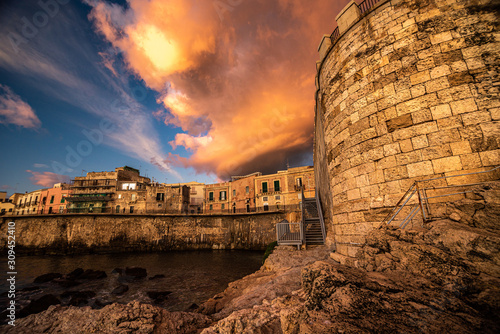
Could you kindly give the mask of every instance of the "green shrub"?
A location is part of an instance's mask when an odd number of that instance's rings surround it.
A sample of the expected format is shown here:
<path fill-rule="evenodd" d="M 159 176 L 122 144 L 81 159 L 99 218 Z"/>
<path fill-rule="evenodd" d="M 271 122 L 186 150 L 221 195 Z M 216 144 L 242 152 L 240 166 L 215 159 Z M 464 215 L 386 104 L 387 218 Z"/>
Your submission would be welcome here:
<path fill-rule="evenodd" d="M 263 265 L 265 261 L 268 257 L 273 251 L 274 249 L 277 245 L 277 241 L 273 241 L 275 242 L 270 243 L 267 247 L 263 257 L 262 263 Z"/>

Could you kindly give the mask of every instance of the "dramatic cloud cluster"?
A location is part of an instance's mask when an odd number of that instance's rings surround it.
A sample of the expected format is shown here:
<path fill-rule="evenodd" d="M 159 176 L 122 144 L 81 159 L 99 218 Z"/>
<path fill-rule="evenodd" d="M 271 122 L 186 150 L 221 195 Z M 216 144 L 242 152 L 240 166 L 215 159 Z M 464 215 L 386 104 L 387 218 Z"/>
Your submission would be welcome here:
<path fill-rule="evenodd" d="M 65 175 L 60 175 L 55 173 L 49 172 L 39 172 L 28 170 L 25 171 L 32 174 L 32 176 L 28 179 L 35 185 L 39 185 L 43 187 L 51 188 L 54 184 L 59 183 L 63 183 L 61 182 L 67 183 L 70 181 L 69 177 Z"/>
<path fill-rule="evenodd" d="M 333 30 L 335 16 L 348 1 L 315 0 L 311 1 L 295 0 L 237 0 L 206 1 L 188 0 L 129 0 L 126 8 L 111 3 L 88 0 L 93 9 L 91 13 L 96 29 L 122 53 L 129 68 L 151 88 L 160 93 L 159 101 L 164 104 L 166 111 L 159 111 L 154 114 L 166 124 L 182 128 L 185 133 L 179 133 L 171 143 L 173 149 L 182 146 L 192 153 L 187 159 L 171 153 L 165 162 L 195 168 L 198 172 L 213 173 L 225 179 L 230 175 L 256 171 L 271 172 L 283 167 L 287 161 L 297 163 L 310 156 L 312 150 L 315 62 L 317 58 L 317 47 L 322 35 Z M 105 64 L 112 66 L 110 56 L 104 56 Z"/>
<path fill-rule="evenodd" d="M 0 124 L 14 124 L 26 128 L 38 128 L 41 126 L 41 122 L 32 108 L 17 95 L 7 86 L 0 84 Z"/>

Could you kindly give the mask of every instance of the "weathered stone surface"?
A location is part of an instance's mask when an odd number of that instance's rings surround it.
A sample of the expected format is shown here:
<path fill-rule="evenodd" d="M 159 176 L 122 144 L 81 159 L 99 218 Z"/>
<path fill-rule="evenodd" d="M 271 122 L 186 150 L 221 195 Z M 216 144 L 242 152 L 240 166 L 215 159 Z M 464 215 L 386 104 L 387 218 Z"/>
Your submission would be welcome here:
<path fill-rule="evenodd" d="M 403 195 L 408 178 L 425 176 L 432 177 L 457 171 L 468 173 L 471 169 L 499 165 L 500 157 L 495 151 L 500 148 L 500 142 L 495 123 L 500 105 L 499 83 L 499 62 L 500 44 L 495 38 L 500 28 L 494 0 L 478 2 L 452 0 L 446 1 L 429 1 L 409 0 L 387 2 L 367 15 L 360 17 L 360 21 L 342 34 L 322 60 L 317 77 L 318 100 L 315 133 L 315 152 L 316 180 L 322 199 L 329 205 L 324 205 L 328 231 L 335 231 L 334 210 L 349 212 L 358 208 L 357 201 L 364 199 L 377 205 L 371 196 Z M 373 161 L 379 173 L 367 172 L 372 186 L 377 175 L 378 194 L 364 184 L 346 187 L 350 182 L 339 177 L 348 169 Z M 325 159 L 320 150 L 328 146 L 328 152 L 335 152 L 334 159 Z M 371 105 L 368 122 L 360 117 L 366 105 Z M 322 114 L 329 114 L 341 109 L 335 119 L 317 117 Z M 399 182 L 399 193 L 392 192 L 396 188 L 393 183 L 384 187 L 382 183 Z M 374 87 L 368 90 L 360 89 L 361 77 L 364 85 Z M 380 202 L 383 206 L 392 204 L 393 198 Z M 370 48 L 369 59 L 362 50 Z M 355 73 L 360 73 L 359 80 L 354 80 Z M 350 247 L 342 246 L 340 252 Z M 398 154 L 400 159 L 391 159 Z"/>
<path fill-rule="evenodd" d="M 287 213 L 257 213 L 251 214 L 212 216 L 169 216 L 139 215 L 135 216 L 91 215 L 55 215 L 50 217 L 40 216 L 18 216 L 2 217 L 0 221 L 0 230 L 6 232 L 8 221 L 15 221 L 17 241 L 16 246 L 16 254 L 65 254 L 104 253 L 130 251 L 155 251 L 178 250 L 211 249 L 251 249 L 258 250 L 265 249 L 268 244 L 275 240 L 274 226 L 278 222 L 287 218 Z M 7 234 L 3 233 L 0 237 L 0 249 L 7 249 Z"/>
<path fill-rule="evenodd" d="M 3 328 L 5 333 L 66 333 L 70 334 L 97 333 L 194 333 L 197 329 L 206 327 L 210 321 L 208 317 L 201 314 L 180 312 L 169 312 L 161 308 L 146 304 L 141 304 L 137 302 L 133 302 L 126 305 L 116 304 L 109 305 L 99 310 L 93 310 L 89 307 L 72 307 L 52 306 L 47 311 L 18 320 L 15 327 L 8 326 Z"/>

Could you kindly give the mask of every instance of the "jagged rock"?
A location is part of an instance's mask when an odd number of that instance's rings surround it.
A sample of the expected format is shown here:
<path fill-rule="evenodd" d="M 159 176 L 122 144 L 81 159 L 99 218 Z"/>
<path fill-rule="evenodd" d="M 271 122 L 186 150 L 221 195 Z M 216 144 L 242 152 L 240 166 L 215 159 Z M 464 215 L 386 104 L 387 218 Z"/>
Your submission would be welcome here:
<path fill-rule="evenodd" d="M 154 280 L 158 279 L 165 278 L 165 275 L 161 274 L 156 274 L 158 275 L 154 275 L 154 276 L 149 278 L 149 280 Z"/>
<path fill-rule="evenodd" d="M 47 294 L 35 300 L 32 300 L 27 306 L 20 310 L 19 315 L 20 318 L 25 317 L 31 314 L 33 314 L 41 312 L 48 309 L 50 305 L 55 305 L 60 304 L 60 300 L 58 298 L 51 294 Z"/>
<path fill-rule="evenodd" d="M 115 288 L 111 293 L 115 295 L 121 295 L 128 291 L 129 289 L 128 285 L 125 285 L 121 284 Z"/>
<path fill-rule="evenodd" d="M 127 267 L 125 270 L 125 275 L 130 276 L 136 279 L 138 279 L 143 278 L 147 276 L 147 272 L 146 269 L 138 267 Z"/>
<path fill-rule="evenodd" d="M 66 275 L 66 278 L 70 280 L 74 280 L 80 277 L 84 272 L 85 271 L 81 268 L 78 268 L 74 270 L 73 271 Z"/>
<path fill-rule="evenodd" d="M 168 296 L 173 292 L 169 291 L 148 291 L 147 293 L 148 297 L 149 297 L 154 300 L 155 304 L 159 304 L 161 303 L 168 298 Z"/>
<path fill-rule="evenodd" d="M 60 278 L 63 276 L 62 274 L 58 273 L 46 273 L 48 274 L 41 275 L 35 278 L 33 282 L 36 283 L 44 283 L 49 282 L 55 279 Z"/>
<path fill-rule="evenodd" d="M 54 279 L 53 282 L 63 287 L 68 288 L 76 286 L 82 284 L 78 282 L 70 279 L 59 278 L 61 279 Z"/>
<path fill-rule="evenodd" d="M 126 305 L 116 304 L 108 305 L 101 309 L 96 310 L 89 307 L 57 306 L 52 306 L 44 312 L 16 320 L 16 326 L 3 326 L 0 331 L 7 334 L 24 333 L 58 333 L 73 334 L 96 333 L 136 333 L 140 334 L 155 333 L 194 333 L 199 329 L 205 328 L 210 323 L 210 319 L 202 314 L 179 312 L 169 312 L 161 308 L 137 302 L 133 302 Z"/>
<path fill-rule="evenodd" d="M 103 271 L 98 270 L 86 269 L 82 274 L 78 276 L 79 279 L 83 279 L 92 280 L 106 278 L 107 276 L 105 272 Z"/>
<path fill-rule="evenodd" d="M 74 306 L 80 306 L 87 305 L 88 303 L 88 299 L 96 296 L 96 293 L 93 291 L 67 291 L 62 294 L 61 293 L 61 298 L 65 299 L 69 297 L 69 299 L 68 304 Z"/>

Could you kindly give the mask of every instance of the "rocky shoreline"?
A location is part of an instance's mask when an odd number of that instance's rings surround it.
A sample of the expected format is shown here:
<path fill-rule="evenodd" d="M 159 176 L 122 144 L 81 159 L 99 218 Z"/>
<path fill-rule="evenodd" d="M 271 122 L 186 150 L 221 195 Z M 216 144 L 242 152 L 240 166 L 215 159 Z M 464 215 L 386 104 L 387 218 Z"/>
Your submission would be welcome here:
<path fill-rule="evenodd" d="M 201 333 L 382 333 L 431 333 L 442 332 L 465 333 L 498 333 L 500 329 L 500 188 L 496 183 L 485 187 L 480 187 L 468 198 L 449 205 L 447 211 L 452 219 L 437 220 L 418 230 L 402 230 L 386 226 L 373 232 L 354 259 L 342 256 L 323 246 L 299 251 L 291 247 L 277 247 L 259 271 L 230 284 L 227 289 L 191 312 L 169 312 L 161 307 L 133 302 L 126 305 L 113 304 L 98 308 L 52 305 L 46 311 L 16 320 L 16 327 L 3 327 L 0 331 L 8 333 Z"/>

